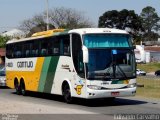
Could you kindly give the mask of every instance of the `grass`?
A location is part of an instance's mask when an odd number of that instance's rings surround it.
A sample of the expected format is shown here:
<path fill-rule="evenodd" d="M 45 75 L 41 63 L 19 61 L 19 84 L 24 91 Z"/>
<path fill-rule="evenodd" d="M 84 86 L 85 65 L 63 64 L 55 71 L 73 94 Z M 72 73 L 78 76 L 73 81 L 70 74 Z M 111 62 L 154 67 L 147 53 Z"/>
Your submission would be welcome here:
<path fill-rule="evenodd" d="M 137 82 L 138 84 L 142 84 L 145 86 L 143 87 L 137 87 L 137 94 L 135 95 L 148 98 L 159 98 L 160 100 L 160 77 L 154 77 L 156 76 L 150 77 L 146 77 L 148 76 L 144 77 L 138 76 L 137 78 Z M 147 73 L 151 72 L 155 72 L 156 70 L 160 70 L 160 63 L 148 63 L 146 64 L 137 64 L 137 68 L 138 68 L 147 72 Z"/>
<path fill-rule="evenodd" d="M 148 63 L 146 64 L 137 64 L 137 68 L 138 68 L 147 72 L 155 72 L 156 70 L 160 70 L 160 63 Z"/>
<path fill-rule="evenodd" d="M 158 79 L 147 79 L 143 77 L 138 77 L 137 79 L 137 83 L 140 84 L 144 84 L 144 87 L 137 87 L 137 94 L 135 95 L 148 98 L 159 98 L 160 100 L 160 78 Z"/>

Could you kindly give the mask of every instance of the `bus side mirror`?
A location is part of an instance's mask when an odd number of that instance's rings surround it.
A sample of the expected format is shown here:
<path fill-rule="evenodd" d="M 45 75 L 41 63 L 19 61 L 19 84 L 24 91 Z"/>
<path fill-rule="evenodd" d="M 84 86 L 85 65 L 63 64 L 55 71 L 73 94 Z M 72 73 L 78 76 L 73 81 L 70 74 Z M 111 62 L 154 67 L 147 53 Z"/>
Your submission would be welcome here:
<path fill-rule="evenodd" d="M 84 63 L 88 63 L 89 59 L 88 61 L 88 48 L 85 46 L 82 47 L 83 55 L 83 61 Z"/>

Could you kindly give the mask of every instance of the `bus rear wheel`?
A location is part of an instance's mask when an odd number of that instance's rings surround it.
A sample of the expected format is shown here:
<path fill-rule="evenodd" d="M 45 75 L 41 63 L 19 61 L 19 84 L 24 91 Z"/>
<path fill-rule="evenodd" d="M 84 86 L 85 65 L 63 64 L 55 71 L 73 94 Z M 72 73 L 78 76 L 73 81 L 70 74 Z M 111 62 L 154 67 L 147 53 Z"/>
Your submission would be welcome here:
<path fill-rule="evenodd" d="M 21 93 L 24 97 L 26 94 L 25 84 L 23 80 L 20 84 L 20 87 Z"/>
<path fill-rule="evenodd" d="M 65 84 L 63 87 L 63 96 L 66 103 L 72 103 L 72 100 L 70 88 L 68 84 Z"/>
<path fill-rule="evenodd" d="M 16 94 L 20 95 L 21 93 L 20 87 L 18 83 L 19 82 L 15 82 L 14 86 L 16 91 Z"/>

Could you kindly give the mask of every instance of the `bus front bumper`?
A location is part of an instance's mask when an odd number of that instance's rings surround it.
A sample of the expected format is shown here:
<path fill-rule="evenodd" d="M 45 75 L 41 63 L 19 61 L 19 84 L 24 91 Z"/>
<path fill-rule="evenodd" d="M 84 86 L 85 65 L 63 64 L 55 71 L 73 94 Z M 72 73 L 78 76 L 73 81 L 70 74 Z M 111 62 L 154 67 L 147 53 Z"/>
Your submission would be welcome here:
<path fill-rule="evenodd" d="M 1 76 L 3 77 L 0 76 L 0 86 L 6 86 L 6 81 L 5 77 Z"/>
<path fill-rule="evenodd" d="M 88 99 L 101 98 L 116 97 L 132 96 L 135 96 L 136 91 L 136 87 L 131 88 L 120 89 L 108 90 L 96 90 L 87 88 L 87 93 L 86 98 Z"/>
<path fill-rule="evenodd" d="M 6 86 L 6 82 L 4 81 L 0 81 L 0 86 Z"/>

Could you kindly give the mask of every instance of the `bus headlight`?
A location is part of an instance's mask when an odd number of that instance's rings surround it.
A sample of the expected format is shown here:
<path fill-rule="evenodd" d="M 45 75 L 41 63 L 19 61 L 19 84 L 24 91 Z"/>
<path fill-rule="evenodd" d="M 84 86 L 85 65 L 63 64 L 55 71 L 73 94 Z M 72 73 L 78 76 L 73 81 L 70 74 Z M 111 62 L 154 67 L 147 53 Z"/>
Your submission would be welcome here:
<path fill-rule="evenodd" d="M 130 88 L 136 87 L 136 83 L 131 83 L 133 84 L 128 84 L 127 87 Z"/>
<path fill-rule="evenodd" d="M 102 89 L 102 87 L 94 85 L 88 85 L 87 87 L 91 89 L 100 90 Z"/>

